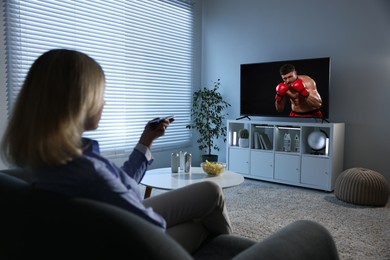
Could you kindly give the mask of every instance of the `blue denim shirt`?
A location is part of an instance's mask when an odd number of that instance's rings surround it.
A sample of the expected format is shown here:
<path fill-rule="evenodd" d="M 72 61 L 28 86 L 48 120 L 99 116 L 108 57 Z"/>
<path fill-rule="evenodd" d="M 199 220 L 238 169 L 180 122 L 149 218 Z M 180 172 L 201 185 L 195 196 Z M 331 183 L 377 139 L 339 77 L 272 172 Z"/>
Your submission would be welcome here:
<path fill-rule="evenodd" d="M 166 223 L 164 219 L 151 208 L 143 205 L 143 197 L 140 190 L 139 185 L 148 167 L 153 160 L 149 149 L 141 144 L 137 144 L 135 148 L 123 166 L 119 167 L 100 155 L 98 142 L 90 139 L 83 139 L 86 148 L 81 156 L 76 158 L 64 165 L 60 165 L 55 167 L 36 170 L 33 174 L 33 185 L 37 188 L 60 193 L 70 197 L 79 197 L 91 199 L 108 203 L 130 211 L 164 229 L 166 228 Z"/>

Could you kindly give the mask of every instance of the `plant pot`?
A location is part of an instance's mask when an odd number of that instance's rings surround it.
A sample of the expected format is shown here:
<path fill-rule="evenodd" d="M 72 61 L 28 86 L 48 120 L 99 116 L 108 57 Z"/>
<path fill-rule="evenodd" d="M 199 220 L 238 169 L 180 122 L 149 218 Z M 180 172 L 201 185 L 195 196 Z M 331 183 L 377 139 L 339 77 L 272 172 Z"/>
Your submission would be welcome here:
<path fill-rule="evenodd" d="M 241 147 L 245 148 L 249 146 L 249 139 L 247 138 L 239 138 L 239 147 Z"/>
<path fill-rule="evenodd" d="M 218 162 L 218 155 L 212 154 L 205 154 L 201 156 L 202 163 L 203 162 L 207 161 L 206 160 L 210 162 Z"/>

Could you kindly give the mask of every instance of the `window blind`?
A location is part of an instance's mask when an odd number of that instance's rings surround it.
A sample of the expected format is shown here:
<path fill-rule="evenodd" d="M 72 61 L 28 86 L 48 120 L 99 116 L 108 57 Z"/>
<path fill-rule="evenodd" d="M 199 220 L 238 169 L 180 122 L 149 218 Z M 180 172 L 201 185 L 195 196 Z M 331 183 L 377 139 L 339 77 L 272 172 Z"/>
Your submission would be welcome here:
<path fill-rule="evenodd" d="M 153 151 L 189 145 L 191 136 L 190 130 L 185 128 L 191 119 L 192 84 L 193 80 L 193 10 L 191 2 L 175 0 L 122 0 L 100 1 L 96 0 L 78 1 L 65 0 L 23 1 L 5 0 L 8 99 L 10 112 L 28 70 L 34 60 L 45 51 L 55 48 L 67 48 L 81 51 L 91 56 L 101 64 L 106 74 L 106 90 L 105 97 L 106 103 L 98 130 L 90 132 L 85 132 L 85 136 L 98 140 L 103 154 L 110 157 L 120 156 L 129 152 L 137 142 L 146 122 L 156 117 L 175 115 L 175 122 L 171 124 L 165 136 L 159 138 L 153 145 Z"/>

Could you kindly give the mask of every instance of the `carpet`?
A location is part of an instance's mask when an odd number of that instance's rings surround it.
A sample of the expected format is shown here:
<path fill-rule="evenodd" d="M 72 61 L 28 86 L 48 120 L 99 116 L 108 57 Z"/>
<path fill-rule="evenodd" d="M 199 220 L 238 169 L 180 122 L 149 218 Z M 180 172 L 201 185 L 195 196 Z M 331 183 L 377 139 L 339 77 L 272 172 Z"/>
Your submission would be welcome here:
<path fill-rule="evenodd" d="M 372 207 L 355 205 L 338 200 L 333 193 L 284 185 L 274 184 L 246 179 L 242 185 L 230 188 L 224 190 L 228 210 L 235 234 L 259 241 L 290 223 L 300 219 L 314 220 L 327 228 L 334 238 L 341 260 L 349 260 L 390 259 L 390 203 L 385 207 Z"/>

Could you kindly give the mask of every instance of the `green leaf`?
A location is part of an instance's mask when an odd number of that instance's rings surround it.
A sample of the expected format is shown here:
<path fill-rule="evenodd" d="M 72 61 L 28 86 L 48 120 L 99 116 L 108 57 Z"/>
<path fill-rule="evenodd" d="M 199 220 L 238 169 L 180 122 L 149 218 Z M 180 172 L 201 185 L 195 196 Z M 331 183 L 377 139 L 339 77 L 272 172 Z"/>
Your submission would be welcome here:
<path fill-rule="evenodd" d="M 228 102 L 224 101 L 222 96 L 219 92 L 219 87 L 221 86 L 220 79 L 217 80 L 213 82 L 211 88 L 201 88 L 193 93 L 193 102 L 191 112 L 192 120 L 192 124 L 186 126 L 186 128 L 194 129 L 199 132 L 199 137 L 197 140 L 198 146 L 201 151 L 205 150 L 206 154 L 211 154 L 212 149 L 219 151 L 220 148 L 213 142 L 222 137 L 224 142 L 226 142 L 226 128 L 224 124 L 226 116 L 229 115 L 224 111 L 231 106 Z"/>

